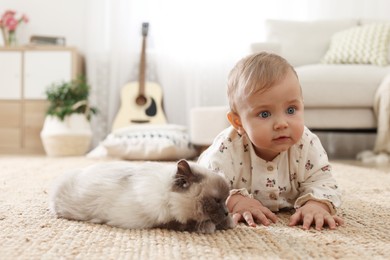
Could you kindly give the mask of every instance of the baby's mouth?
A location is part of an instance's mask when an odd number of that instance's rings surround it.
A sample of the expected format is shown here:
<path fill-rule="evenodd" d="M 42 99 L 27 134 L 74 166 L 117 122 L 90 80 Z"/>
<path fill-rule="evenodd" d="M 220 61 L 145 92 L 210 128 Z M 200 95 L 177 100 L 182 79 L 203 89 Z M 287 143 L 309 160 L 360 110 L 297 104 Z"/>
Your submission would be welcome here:
<path fill-rule="evenodd" d="M 280 136 L 273 139 L 275 141 L 285 141 L 291 139 L 287 136 Z"/>

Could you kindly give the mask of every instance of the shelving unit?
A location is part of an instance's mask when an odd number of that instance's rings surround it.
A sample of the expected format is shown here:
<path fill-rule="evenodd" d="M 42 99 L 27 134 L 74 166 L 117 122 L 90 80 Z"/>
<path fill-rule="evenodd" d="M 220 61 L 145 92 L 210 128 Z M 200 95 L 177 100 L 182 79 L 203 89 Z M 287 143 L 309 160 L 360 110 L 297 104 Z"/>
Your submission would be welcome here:
<path fill-rule="evenodd" d="M 45 116 L 47 105 L 45 94 L 46 88 L 55 82 L 68 81 L 75 78 L 83 72 L 82 67 L 82 60 L 76 49 L 71 47 L 45 46 L 28 46 L 24 47 L 8 47 L 0 48 L 0 153 L 44 153 L 43 147 L 40 138 L 40 132 L 42 128 Z"/>

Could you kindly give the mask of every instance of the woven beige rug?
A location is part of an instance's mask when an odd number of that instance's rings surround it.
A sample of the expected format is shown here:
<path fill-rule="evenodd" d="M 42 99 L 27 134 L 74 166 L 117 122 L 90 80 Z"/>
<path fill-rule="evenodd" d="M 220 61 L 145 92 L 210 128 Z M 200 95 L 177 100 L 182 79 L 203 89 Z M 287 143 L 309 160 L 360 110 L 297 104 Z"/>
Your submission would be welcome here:
<path fill-rule="evenodd" d="M 61 173 L 63 169 L 89 165 L 97 161 L 80 157 L 75 158 L 17 157 L 0 155 L 0 259 L 310 259 L 314 258 L 327 259 L 390 259 L 390 172 L 334 163 L 335 175 L 344 191 L 344 202 L 341 212 L 346 221 L 345 225 L 336 230 L 310 231 L 301 230 L 300 227 L 288 227 L 287 224 L 290 213 L 279 213 L 279 222 L 268 227 L 261 226 L 251 228 L 242 224 L 231 231 L 219 231 L 211 236 L 184 232 L 176 232 L 158 229 L 152 230 L 128 230 L 110 227 L 106 225 L 92 224 L 55 218 L 48 211 L 48 192 L 52 179 Z"/>

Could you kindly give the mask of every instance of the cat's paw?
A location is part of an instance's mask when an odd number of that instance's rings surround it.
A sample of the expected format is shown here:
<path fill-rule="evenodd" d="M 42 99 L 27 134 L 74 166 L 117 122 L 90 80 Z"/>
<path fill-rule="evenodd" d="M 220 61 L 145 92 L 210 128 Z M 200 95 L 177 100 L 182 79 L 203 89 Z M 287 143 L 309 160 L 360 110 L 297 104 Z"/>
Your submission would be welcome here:
<path fill-rule="evenodd" d="M 210 234 L 215 232 L 216 228 L 216 226 L 212 221 L 208 220 L 207 221 L 201 222 L 199 223 L 197 228 L 197 232 L 201 233 Z"/>
<path fill-rule="evenodd" d="M 229 216 L 217 225 L 216 228 L 218 230 L 225 230 L 234 228 L 235 226 L 234 222 L 231 216 L 229 214 Z"/>

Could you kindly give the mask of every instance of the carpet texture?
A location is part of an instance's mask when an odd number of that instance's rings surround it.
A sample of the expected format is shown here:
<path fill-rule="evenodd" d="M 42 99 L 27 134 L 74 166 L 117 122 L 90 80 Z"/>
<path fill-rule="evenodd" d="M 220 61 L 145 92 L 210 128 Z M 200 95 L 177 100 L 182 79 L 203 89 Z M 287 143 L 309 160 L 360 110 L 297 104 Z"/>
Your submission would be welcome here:
<path fill-rule="evenodd" d="M 48 193 L 52 180 L 65 169 L 93 164 L 98 161 L 81 157 L 54 158 L 27 156 L 0 156 L 0 259 L 209 259 L 310 259 L 314 258 L 329 259 L 390 259 L 390 172 L 342 164 L 338 162 L 333 163 L 335 176 L 344 192 L 344 202 L 339 213 L 345 218 L 346 224 L 336 230 L 305 231 L 298 227 L 287 227 L 290 212 L 279 213 L 277 223 L 267 227 L 263 226 L 251 228 L 241 224 L 234 229 L 226 231 L 219 231 L 214 234 L 206 235 L 157 229 L 151 230 L 129 230 L 110 227 L 110 226 L 58 219 L 48 212 Z"/>

